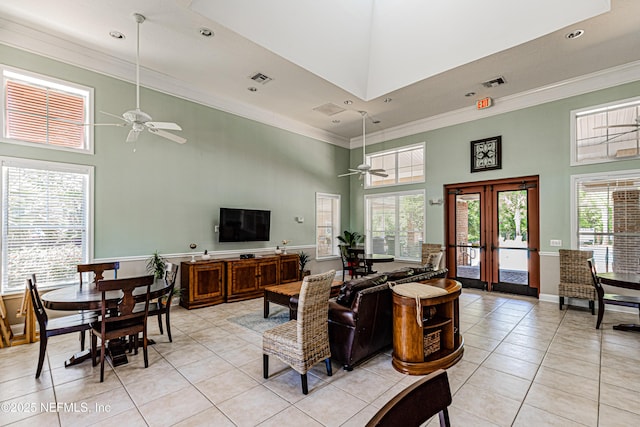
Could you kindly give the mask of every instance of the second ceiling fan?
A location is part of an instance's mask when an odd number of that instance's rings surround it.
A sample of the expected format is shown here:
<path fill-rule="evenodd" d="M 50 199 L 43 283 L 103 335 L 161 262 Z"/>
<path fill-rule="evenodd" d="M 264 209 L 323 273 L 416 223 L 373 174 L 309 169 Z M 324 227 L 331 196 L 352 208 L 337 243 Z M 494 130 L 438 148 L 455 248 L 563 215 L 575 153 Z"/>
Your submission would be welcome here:
<path fill-rule="evenodd" d="M 358 165 L 356 169 L 348 168 L 349 172 L 342 174 L 338 175 L 338 177 L 342 177 L 354 175 L 359 174 L 359 179 L 362 180 L 364 176 L 368 174 L 386 178 L 388 175 L 384 169 L 372 169 L 370 165 L 366 163 L 366 118 L 368 114 L 366 111 L 359 111 L 362 117 L 362 128 L 363 156 L 363 160 L 362 164 Z"/>

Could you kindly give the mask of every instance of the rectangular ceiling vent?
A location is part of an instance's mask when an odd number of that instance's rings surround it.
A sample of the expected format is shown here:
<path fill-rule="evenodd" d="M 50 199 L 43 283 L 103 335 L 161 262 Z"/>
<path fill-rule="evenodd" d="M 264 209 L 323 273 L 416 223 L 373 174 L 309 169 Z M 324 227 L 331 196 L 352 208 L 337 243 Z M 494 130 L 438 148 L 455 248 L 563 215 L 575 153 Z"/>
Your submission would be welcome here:
<path fill-rule="evenodd" d="M 503 76 L 499 76 L 495 78 L 482 83 L 483 86 L 489 88 L 496 87 L 502 85 L 506 83 L 506 81 Z"/>
<path fill-rule="evenodd" d="M 273 80 L 271 78 L 264 74 L 263 73 L 257 72 L 250 76 L 250 80 L 251 79 L 257 83 L 261 84 L 265 84 Z"/>
<path fill-rule="evenodd" d="M 332 103 L 326 103 L 326 104 L 313 108 L 313 110 L 319 112 L 328 116 L 332 116 L 342 112 L 346 109 Z"/>

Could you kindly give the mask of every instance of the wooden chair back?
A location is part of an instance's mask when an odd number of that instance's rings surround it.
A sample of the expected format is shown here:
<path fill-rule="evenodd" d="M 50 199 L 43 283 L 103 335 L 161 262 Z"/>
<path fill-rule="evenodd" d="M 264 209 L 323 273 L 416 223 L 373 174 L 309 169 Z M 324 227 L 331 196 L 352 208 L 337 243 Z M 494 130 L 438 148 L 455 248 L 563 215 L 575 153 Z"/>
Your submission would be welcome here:
<path fill-rule="evenodd" d="M 96 283 L 104 279 L 104 272 L 114 270 L 114 279 L 117 279 L 117 272 L 119 268 L 119 262 L 111 262 L 109 263 L 101 263 L 81 264 L 77 265 L 77 270 L 79 274 L 80 278 L 80 287 L 83 283 L 83 273 L 91 272 L 95 274 L 93 280 Z"/>
<path fill-rule="evenodd" d="M 447 408 L 452 402 L 452 398 L 446 371 L 440 369 L 413 384 L 398 394 L 379 410 L 376 414 L 366 425 L 367 427 L 380 426 L 390 426 L 417 427 L 423 424 L 435 415 L 439 414 L 440 427 L 449 427 L 450 423 Z"/>
<path fill-rule="evenodd" d="M 102 293 L 101 302 L 102 328 L 104 329 L 106 324 L 119 321 L 138 318 L 145 321 L 148 313 L 150 289 L 155 280 L 153 275 L 122 279 L 106 280 L 102 280 L 96 283 L 97 290 Z M 136 298 L 133 294 L 136 287 L 146 286 L 146 293 L 144 311 L 134 311 L 136 303 Z M 117 305 L 117 311 L 112 311 L 107 302 L 106 293 L 111 291 L 122 291 L 123 295 Z"/>
<path fill-rule="evenodd" d="M 36 279 L 36 275 L 32 274 L 30 278 L 26 279 L 28 289 L 30 294 L 33 307 L 37 321 L 39 325 L 39 328 L 42 334 L 46 333 L 47 326 L 48 320 L 48 316 L 41 300 L 37 287 Z"/>

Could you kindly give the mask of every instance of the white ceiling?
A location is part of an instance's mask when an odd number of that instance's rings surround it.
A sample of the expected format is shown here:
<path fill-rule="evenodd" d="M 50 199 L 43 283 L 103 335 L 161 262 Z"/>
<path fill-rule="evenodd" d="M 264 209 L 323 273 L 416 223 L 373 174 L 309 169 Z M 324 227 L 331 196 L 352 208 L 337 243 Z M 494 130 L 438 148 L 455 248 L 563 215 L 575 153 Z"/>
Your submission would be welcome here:
<path fill-rule="evenodd" d="M 0 5 L 0 42 L 131 81 L 135 80 L 135 22 L 131 15 L 137 11 L 148 18 L 141 27 L 141 80 L 143 85 L 334 143 L 345 144 L 361 133 L 360 115 L 350 110 L 367 110 L 380 124 L 369 124 L 366 132 L 385 132 L 452 111 L 471 108 L 476 99 L 491 95 L 498 107 L 501 100 L 585 75 L 640 60 L 640 0 L 543 0 L 531 1 L 488 0 L 378 1 L 368 0 L 282 0 L 260 1 L 238 0 L 55 0 L 1 0 Z M 484 88 L 481 82 L 502 75 L 508 83 L 496 88 Z M 346 110 L 330 116 L 313 109 L 328 103 Z M 248 78 L 258 71 L 274 79 L 263 86 Z M 586 31 L 581 38 L 566 40 L 565 34 L 578 28 Z M 215 32 L 212 38 L 203 38 L 197 31 L 204 26 Z M 160 121 L 172 119 L 153 115 L 153 106 L 146 106 L 142 98 L 142 108 Z M 126 35 L 126 40 L 116 40 L 108 35 L 114 29 Z M 476 96 L 464 97 L 467 92 L 476 92 Z M 129 103 L 135 106 L 135 93 Z"/>

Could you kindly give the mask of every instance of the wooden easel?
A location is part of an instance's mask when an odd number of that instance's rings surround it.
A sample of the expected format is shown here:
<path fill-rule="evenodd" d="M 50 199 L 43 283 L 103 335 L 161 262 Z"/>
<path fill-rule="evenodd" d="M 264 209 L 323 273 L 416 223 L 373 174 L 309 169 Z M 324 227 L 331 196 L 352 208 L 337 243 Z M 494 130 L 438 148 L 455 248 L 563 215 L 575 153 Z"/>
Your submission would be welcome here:
<path fill-rule="evenodd" d="M 29 289 L 27 288 L 24 293 L 20 309 L 17 312 L 17 317 L 24 317 L 25 319 L 23 334 L 14 336 L 10 346 L 26 344 L 36 342 L 39 338 L 39 333 L 36 332 L 36 322 L 34 309 Z"/>
<path fill-rule="evenodd" d="M 13 338 L 13 334 L 11 329 L 7 315 L 7 310 L 1 295 L 0 297 L 0 348 L 2 348 L 6 345 L 7 346 L 11 346 L 11 339 Z"/>

